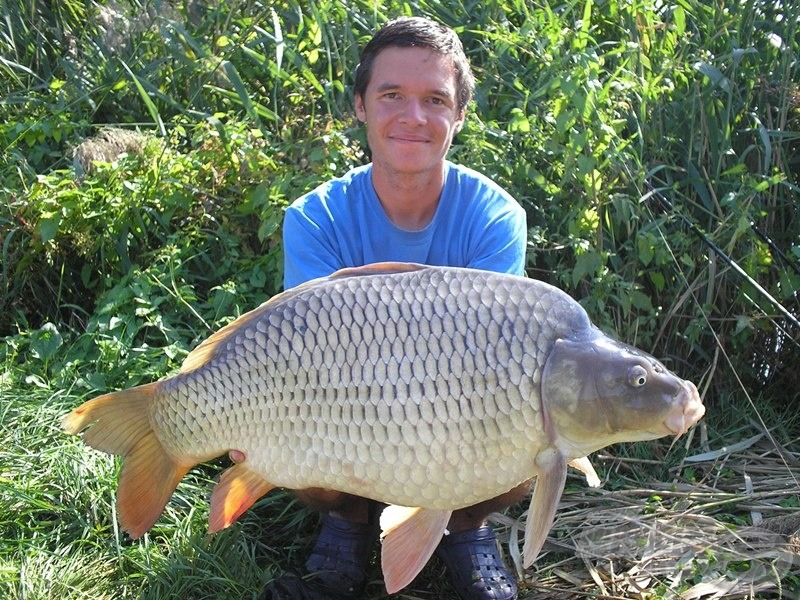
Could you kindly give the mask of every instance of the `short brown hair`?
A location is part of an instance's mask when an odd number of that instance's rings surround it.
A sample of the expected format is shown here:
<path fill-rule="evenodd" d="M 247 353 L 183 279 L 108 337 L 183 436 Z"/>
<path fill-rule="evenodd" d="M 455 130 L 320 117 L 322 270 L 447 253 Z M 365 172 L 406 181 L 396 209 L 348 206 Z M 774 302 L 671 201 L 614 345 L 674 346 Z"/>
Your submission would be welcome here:
<path fill-rule="evenodd" d="M 418 47 L 429 48 L 442 55 L 452 57 L 456 75 L 456 97 L 457 106 L 460 111 L 466 109 L 473 96 L 475 85 L 474 77 L 459 38 L 453 30 L 439 23 L 424 17 L 401 17 L 388 22 L 378 30 L 362 51 L 360 62 L 356 70 L 354 90 L 355 95 L 363 98 L 372 75 L 372 66 L 377 55 L 387 47 Z"/>

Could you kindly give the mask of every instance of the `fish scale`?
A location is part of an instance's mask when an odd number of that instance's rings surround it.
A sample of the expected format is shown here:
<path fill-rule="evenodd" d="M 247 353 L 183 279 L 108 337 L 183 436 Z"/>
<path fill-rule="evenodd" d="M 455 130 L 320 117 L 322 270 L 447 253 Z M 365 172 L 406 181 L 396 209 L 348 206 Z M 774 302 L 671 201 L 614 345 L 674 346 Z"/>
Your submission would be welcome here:
<path fill-rule="evenodd" d="M 535 454 L 542 427 L 534 397 L 524 400 L 518 390 L 522 378 L 537 379 L 518 362 L 509 368 L 511 356 L 524 357 L 525 347 L 535 349 L 542 332 L 508 311 L 483 311 L 487 303 L 511 296 L 501 277 L 486 273 L 480 285 L 472 284 L 464 294 L 461 278 L 421 272 L 402 279 L 387 277 L 377 282 L 361 276 L 343 279 L 273 308 L 228 338 L 206 365 L 184 377 L 203 377 L 203 389 L 216 391 L 202 396 L 202 404 L 216 406 L 204 428 L 208 439 L 218 442 L 217 454 L 233 448 L 245 449 L 250 465 L 280 485 L 299 488 L 315 485 L 363 494 L 365 481 L 378 482 L 369 494 L 380 500 L 411 503 L 424 497 L 426 508 L 450 508 L 456 503 L 465 506 L 524 481 L 527 475 L 518 472 L 498 473 L 495 464 L 478 471 L 488 485 L 476 486 L 472 478 L 450 481 L 446 476 L 438 487 L 430 486 L 430 477 L 464 461 L 460 447 L 474 448 L 471 454 L 500 459 L 514 453 L 511 447 L 503 452 L 497 449 L 513 443 L 528 456 Z M 179 375 L 164 387 L 153 406 L 153 421 L 173 423 L 176 438 L 165 444 L 174 455 L 196 455 L 205 450 L 178 441 L 200 439 L 182 432 L 197 428 L 197 417 L 182 409 L 197 400 Z M 236 436 L 228 415 L 245 416 L 259 406 L 275 406 L 261 418 L 254 414 L 243 421 L 258 422 L 258 428 L 244 428 L 248 438 Z M 374 323 L 360 342 L 342 334 L 337 323 Z M 353 473 L 351 487 L 335 472 L 319 475 L 320 464 L 348 463 Z M 386 459 L 402 461 L 408 455 L 406 477 L 382 478 Z M 516 430 L 515 421 L 533 427 L 527 440 L 491 439 L 505 430 Z M 331 428 L 316 427 L 321 415 L 310 407 L 341 405 L 338 419 L 331 414 Z M 381 446 L 390 440 L 403 448 L 385 456 Z M 325 449 L 315 441 L 321 433 L 335 436 Z M 287 470 L 283 478 L 268 471 L 278 461 Z M 242 381 L 260 382 L 244 392 L 235 387 Z M 450 302 L 454 288 L 468 303 Z M 299 445 L 306 449 L 301 463 L 293 449 Z M 390 416 L 402 426 L 387 431 Z M 483 423 L 487 418 L 497 422 L 498 428 L 487 428 Z M 279 425 L 288 419 L 296 425 L 287 431 Z M 524 330 L 530 339 L 526 345 L 517 336 Z M 436 292 L 420 296 L 416 291 L 427 287 Z M 252 372 L 261 365 L 267 378 Z M 518 312 L 534 313 L 532 306 Z M 528 369 L 537 361 L 527 360 Z"/>
<path fill-rule="evenodd" d="M 381 264 L 345 270 L 284 292 L 210 336 L 187 357 L 179 373 L 162 381 L 97 397 L 76 409 L 62 420 L 66 431 L 83 433 L 87 444 L 124 457 L 118 492 L 119 517 L 124 528 L 137 538 L 155 522 L 182 476 L 195 464 L 229 452 L 234 464 L 222 474 L 211 498 L 210 530 L 228 526 L 261 495 L 276 486 L 294 489 L 322 488 L 369 497 L 391 505 L 419 508 L 398 513 L 388 508 L 382 557 L 387 587 L 392 592 L 406 585 L 432 552 L 452 510 L 493 498 L 535 477 L 524 552 L 527 567 L 542 546 L 563 486 L 568 462 L 597 478 L 584 456 L 608 444 L 682 434 L 705 412 L 694 385 L 675 376 L 649 355 L 608 338 L 592 325 L 582 307 L 565 293 L 540 281 L 470 269 L 399 264 Z M 391 525 L 395 517 L 405 526 Z"/>

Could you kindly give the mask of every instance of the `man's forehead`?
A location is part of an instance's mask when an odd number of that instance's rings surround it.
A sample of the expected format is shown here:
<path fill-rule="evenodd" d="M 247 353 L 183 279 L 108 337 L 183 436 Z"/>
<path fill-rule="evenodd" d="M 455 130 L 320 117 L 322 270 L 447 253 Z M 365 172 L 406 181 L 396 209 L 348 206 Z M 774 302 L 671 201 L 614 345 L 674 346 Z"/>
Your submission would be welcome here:
<path fill-rule="evenodd" d="M 375 58 L 370 80 L 370 86 L 377 90 L 382 90 L 410 85 L 421 87 L 427 87 L 432 91 L 437 91 L 446 95 L 454 95 L 456 86 L 456 72 L 454 60 L 451 56 L 442 54 L 432 49 L 423 47 L 413 47 L 393 46 L 383 49 Z"/>

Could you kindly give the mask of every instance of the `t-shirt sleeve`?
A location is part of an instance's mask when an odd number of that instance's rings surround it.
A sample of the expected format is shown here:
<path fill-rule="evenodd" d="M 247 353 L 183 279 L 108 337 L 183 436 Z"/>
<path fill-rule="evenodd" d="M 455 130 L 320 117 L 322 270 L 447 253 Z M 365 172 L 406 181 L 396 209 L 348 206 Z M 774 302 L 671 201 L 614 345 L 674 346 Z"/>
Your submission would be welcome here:
<path fill-rule="evenodd" d="M 288 289 L 315 278 L 327 276 L 341 268 L 340 259 L 330 241 L 329 232 L 325 228 L 325 220 L 320 218 L 316 219 L 305 211 L 292 204 L 285 212 L 283 227 L 284 271 L 284 288 Z"/>

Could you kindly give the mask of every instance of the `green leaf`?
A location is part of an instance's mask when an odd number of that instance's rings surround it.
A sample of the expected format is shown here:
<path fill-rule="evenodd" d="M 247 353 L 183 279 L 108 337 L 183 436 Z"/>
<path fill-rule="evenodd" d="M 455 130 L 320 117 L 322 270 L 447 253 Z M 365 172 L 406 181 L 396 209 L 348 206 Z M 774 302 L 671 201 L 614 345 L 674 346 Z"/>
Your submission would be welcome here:
<path fill-rule="evenodd" d="M 652 310 L 652 303 L 650 297 L 642 292 L 638 290 L 634 290 L 630 296 L 631 305 L 640 310 L 647 311 Z"/>
<path fill-rule="evenodd" d="M 694 68 L 709 79 L 713 85 L 720 87 L 724 91 L 729 93 L 731 90 L 729 79 L 716 67 L 704 61 L 699 61 L 693 64 Z"/>
<path fill-rule="evenodd" d="M 679 37 L 683 35 L 686 29 L 686 13 L 682 6 L 675 6 L 672 13 L 673 20 L 677 36 Z"/>
<path fill-rule="evenodd" d="M 648 235 L 641 235 L 636 238 L 638 260 L 646 267 L 649 265 L 654 258 L 655 252 L 652 241 Z"/>
<path fill-rule="evenodd" d="M 223 69 L 228 77 L 236 92 L 239 100 L 249 116 L 256 124 L 260 124 L 260 118 L 251 99 L 247 89 L 236 68 L 232 63 L 226 60 L 222 62 Z"/>
<path fill-rule="evenodd" d="M 572 279 L 573 285 L 577 286 L 587 275 L 590 279 L 598 274 L 602 266 L 602 258 L 595 250 L 590 250 L 578 255 L 572 274 Z"/>
<path fill-rule="evenodd" d="M 653 269 L 649 269 L 646 273 L 651 282 L 655 286 L 656 290 L 660 292 L 664 290 L 666 282 L 666 280 L 662 272 L 658 270 Z"/>
<path fill-rule="evenodd" d="M 61 213 L 50 213 L 51 216 L 47 217 L 44 216 L 39 222 L 37 228 L 38 232 L 43 243 L 47 243 L 53 240 L 56 236 L 61 219 Z"/>
<path fill-rule="evenodd" d="M 122 66 L 127 71 L 131 78 L 154 123 L 158 126 L 159 131 L 162 136 L 166 137 L 166 132 L 164 124 L 157 108 L 147 93 L 139 79 L 139 77 L 135 74 L 133 72 L 124 61 L 120 60 Z"/>
<path fill-rule="evenodd" d="M 514 108 L 511 112 L 511 119 L 509 125 L 510 132 L 512 131 L 524 134 L 530 133 L 531 129 L 530 123 L 524 112 L 519 108 Z"/>
<path fill-rule="evenodd" d="M 56 353 L 63 343 L 63 339 L 56 326 L 52 323 L 46 323 L 43 327 L 37 330 L 32 333 L 30 347 L 32 355 L 39 360 L 46 361 L 50 360 Z"/>

